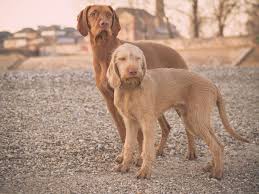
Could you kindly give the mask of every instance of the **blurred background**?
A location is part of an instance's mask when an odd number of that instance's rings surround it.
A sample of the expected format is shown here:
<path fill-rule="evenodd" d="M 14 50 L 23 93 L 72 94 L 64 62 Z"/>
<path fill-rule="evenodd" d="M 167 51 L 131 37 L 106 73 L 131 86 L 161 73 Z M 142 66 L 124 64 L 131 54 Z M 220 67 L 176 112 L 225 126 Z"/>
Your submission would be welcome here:
<path fill-rule="evenodd" d="M 32 69 L 36 68 L 40 69 L 49 68 L 85 68 L 85 65 L 91 63 L 91 50 L 88 37 L 84 38 L 76 30 L 76 19 L 79 12 L 88 5 L 95 4 L 109 4 L 115 9 L 120 19 L 121 27 L 119 38 L 130 41 L 139 40 L 150 40 L 162 43 L 172 47 L 181 53 L 189 65 L 214 65 L 249 66 L 258 66 L 259 56 L 258 42 L 259 42 L 259 0 L 122 0 L 118 1 L 112 0 L 97 1 L 93 0 L 47 0 L 43 1 L 27 0 L 1 0 L 0 13 L 0 69 L 5 70 L 9 69 L 24 68 Z"/>

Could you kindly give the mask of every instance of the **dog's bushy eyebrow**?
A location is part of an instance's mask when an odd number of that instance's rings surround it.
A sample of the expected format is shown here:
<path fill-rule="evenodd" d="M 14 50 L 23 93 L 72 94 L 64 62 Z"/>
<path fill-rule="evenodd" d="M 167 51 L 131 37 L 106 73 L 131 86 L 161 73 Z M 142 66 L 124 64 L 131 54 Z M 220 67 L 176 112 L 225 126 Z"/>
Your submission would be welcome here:
<path fill-rule="evenodd" d="M 98 12 L 98 10 L 96 9 L 92 10 L 87 13 L 89 14 L 93 12 Z"/>
<path fill-rule="evenodd" d="M 113 12 L 109 10 L 105 11 L 106 15 L 108 13 L 113 14 Z"/>
<path fill-rule="evenodd" d="M 117 55 L 118 58 L 122 57 L 126 57 L 127 55 L 126 54 L 122 52 L 118 52 Z"/>
<path fill-rule="evenodd" d="M 124 55 L 123 52 L 119 51 L 117 51 L 115 55 L 115 59 L 116 58 L 126 57 L 125 53 Z"/>

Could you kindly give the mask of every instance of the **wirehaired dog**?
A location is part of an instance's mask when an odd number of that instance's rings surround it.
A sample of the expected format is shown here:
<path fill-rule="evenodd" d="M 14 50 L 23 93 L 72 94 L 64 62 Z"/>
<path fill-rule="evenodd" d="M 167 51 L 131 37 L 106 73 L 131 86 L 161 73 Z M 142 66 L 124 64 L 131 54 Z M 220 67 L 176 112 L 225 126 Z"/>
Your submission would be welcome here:
<path fill-rule="evenodd" d="M 223 99 L 217 87 L 209 80 L 186 70 L 162 68 L 147 70 L 145 57 L 142 51 L 137 47 L 131 44 L 123 44 L 114 51 L 107 73 L 108 82 L 114 90 L 114 103 L 124 120 L 126 127 L 126 138 L 124 146 L 124 155 L 122 164 L 118 168 L 119 171 L 124 172 L 128 171 L 131 163 L 137 138 L 138 130 L 142 130 L 144 139 L 142 147 L 142 152 L 141 156 L 143 160 L 142 165 L 137 174 L 138 178 L 147 178 L 151 176 L 151 167 L 155 157 L 155 131 L 154 131 L 156 119 L 164 112 L 170 108 L 174 108 L 180 112 L 181 118 L 187 131 L 194 136 L 202 138 L 208 146 L 212 156 L 212 161 L 209 169 L 211 170 L 211 177 L 221 179 L 223 174 L 223 146 L 217 139 L 211 126 L 210 117 L 213 107 L 217 105 L 222 122 L 227 132 L 237 139 L 248 143 L 246 139 L 238 135 L 231 127 L 227 118 Z"/>

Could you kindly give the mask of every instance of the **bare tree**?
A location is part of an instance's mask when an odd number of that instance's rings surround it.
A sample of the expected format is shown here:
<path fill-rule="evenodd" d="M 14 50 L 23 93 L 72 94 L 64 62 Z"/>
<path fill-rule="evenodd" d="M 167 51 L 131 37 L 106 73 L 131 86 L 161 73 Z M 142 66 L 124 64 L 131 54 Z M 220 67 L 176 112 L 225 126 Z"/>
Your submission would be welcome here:
<path fill-rule="evenodd" d="M 165 11 L 165 7 L 164 0 L 156 0 L 155 14 L 156 16 L 156 24 L 159 28 L 162 25 L 166 24 L 166 27 L 170 38 L 174 38 L 172 37 L 174 36 L 172 31 L 170 22 L 168 17 L 166 16 Z"/>
<path fill-rule="evenodd" d="M 199 17 L 198 12 L 198 0 L 193 0 L 191 1 L 192 5 L 192 18 L 191 16 L 192 21 L 193 35 L 194 38 L 198 38 L 199 37 L 200 27 L 201 21 L 201 17 Z"/>
<path fill-rule="evenodd" d="M 191 11 L 187 11 L 189 12 L 176 8 L 173 9 L 180 13 L 186 16 L 187 16 L 190 21 L 191 25 L 191 29 L 192 37 L 197 38 L 200 36 L 200 30 L 203 20 L 207 19 L 206 18 L 201 16 L 199 12 L 199 0 L 189 0 L 187 1 L 191 3 Z"/>
<path fill-rule="evenodd" d="M 217 22 L 218 30 L 217 36 L 224 36 L 224 30 L 227 24 L 227 21 L 234 12 L 237 11 L 240 6 L 240 1 L 238 0 L 214 0 L 214 8 L 213 12 L 214 18 L 215 18 Z"/>
<path fill-rule="evenodd" d="M 245 0 L 244 3 L 245 11 L 248 15 L 248 21 L 246 25 L 247 27 L 248 34 L 259 34 L 259 4 L 259 0 Z"/>
<path fill-rule="evenodd" d="M 157 25 L 159 26 L 163 24 L 164 22 L 165 15 L 164 6 L 164 1 L 162 0 L 156 0 L 156 7 L 155 11 L 156 9 L 155 13 L 158 21 L 157 20 L 158 24 Z"/>

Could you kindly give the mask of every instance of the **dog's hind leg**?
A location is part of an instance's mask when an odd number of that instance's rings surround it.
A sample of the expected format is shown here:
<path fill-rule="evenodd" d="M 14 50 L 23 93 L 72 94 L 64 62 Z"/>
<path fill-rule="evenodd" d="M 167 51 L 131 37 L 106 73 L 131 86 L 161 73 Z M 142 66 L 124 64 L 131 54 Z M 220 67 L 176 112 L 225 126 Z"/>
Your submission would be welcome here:
<path fill-rule="evenodd" d="M 194 160 L 197 159 L 196 151 L 195 140 L 194 136 L 186 129 L 184 130 L 186 130 L 188 145 L 188 150 L 186 156 L 186 158 L 190 160 Z"/>
<path fill-rule="evenodd" d="M 197 135 L 203 139 L 208 146 L 210 151 L 212 155 L 212 160 L 211 165 L 212 163 L 211 169 L 211 173 L 210 177 L 218 179 L 221 179 L 223 175 L 223 152 L 224 148 L 223 146 L 218 140 L 213 132 L 213 129 L 210 127 L 209 114 L 205 115 L 207 111 L 206 110 L 200 111 L 196 109 L 196 111 L 189 111 L 185 117 L 185 122 L 187 125 L 187 129 L 191 131 L 191 133 L 193 133 Z"/>
<path fill-rule="evenodd" d="M 213 133 L 211 133 L 212 130 L 210 129 L 205 130 L 209 133 L 207 133 L 203 134 L 203 138 L 206 143 L 208 146 L 212 155 L 213 159 L 211 163 L 212 165 L 211 169 L 211 173 L 210 177 L 218 179 L 221 179 L 223 175 L 223 159 L 224 153 L 223 155 L 224 148 L 222 144 L 221 144 Z"/>
<path fill-rule="evenodd" d="M 190 160 L 194 160 L 197 159 L 196 150 L 195 141 L 195 137 L 190 133 L 188 129 L 187 130 L 188 124 L 186 122 L 185 117 L 182 116 L 186 113 L 179 111 L 181 110 L 176 109 L 176 111 L 178 115 L 182 120 L 184 122 L 186 134 L 187 134 L 188 148 L 186 156 L 186 158 Z"/>

